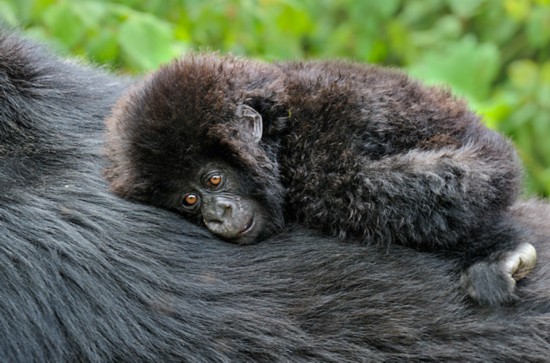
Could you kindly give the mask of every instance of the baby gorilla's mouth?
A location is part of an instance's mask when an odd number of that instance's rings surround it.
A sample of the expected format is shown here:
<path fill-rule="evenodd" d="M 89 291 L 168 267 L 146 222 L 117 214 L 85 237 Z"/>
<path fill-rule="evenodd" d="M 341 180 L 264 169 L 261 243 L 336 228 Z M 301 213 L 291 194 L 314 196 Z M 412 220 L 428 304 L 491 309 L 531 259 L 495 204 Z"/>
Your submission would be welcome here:
<path fill-rule="evenodd" d="M 252 216 L 245 226 L 243 228 L 239 233 L 239 236 L 245 235 L 247 233 L 254 227 L 254 216 Z"/>

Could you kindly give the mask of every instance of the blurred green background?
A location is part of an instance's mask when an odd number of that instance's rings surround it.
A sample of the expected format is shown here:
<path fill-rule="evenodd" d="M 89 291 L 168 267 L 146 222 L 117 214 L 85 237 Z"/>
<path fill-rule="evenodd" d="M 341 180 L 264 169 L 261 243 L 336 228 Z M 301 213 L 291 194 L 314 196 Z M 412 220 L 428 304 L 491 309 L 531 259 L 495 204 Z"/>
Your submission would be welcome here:
<path fill-rule="evenodd" d="M 113 70 L 138 74 L 154 68 L 181 53 L 193 49 L 211 49 L 267 59 L 326 58 L 346 58 L 404 68 L 414 76 L 431 83 L 442 83 L 451 86 L 457 94 L 467 98 L 473 108 L 483 115 L 487 125 L 508 135 L 516 144 L 526 167 L 526 191 L 529 195 L 550 196 L 550 0 L 277 0 L 120 0 L 116 1 L 44 0 L 0 0 L 0 14 L 9 22 L 26 29 L 28 33 L 47 41 L 61 53 L 81 56 L 95 63 L 105 64 Z"/>

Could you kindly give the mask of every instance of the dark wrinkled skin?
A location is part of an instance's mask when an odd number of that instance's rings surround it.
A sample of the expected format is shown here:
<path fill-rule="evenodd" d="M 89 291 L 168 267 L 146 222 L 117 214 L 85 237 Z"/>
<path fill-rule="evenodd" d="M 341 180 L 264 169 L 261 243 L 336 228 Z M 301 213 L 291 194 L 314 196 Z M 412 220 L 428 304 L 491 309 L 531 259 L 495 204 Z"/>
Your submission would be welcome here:
<path fill-rule="evenodd" d="M 238 221 L 222 231 L 204 222 L 205 211 L 197 209 L 192 213 L 180 210 L 184 216 L 232 242 L 247 244 L 255 239 L 238 235 L 258 208 L 263 208 L 261 230 L 254 231 L 259 241 L 279 231 L 285 223 L 298 223 L 344 240 L 358 240 L 369 245 L 397 243 L 420 250 L 442 253 L 459 261 L 466 275 L 462 280 L 470 296 L 481 305 L 497 305 L 516 301 L 514 272 L 504 267 L 510 264 L 529 272 L 535 265 L 536 253 L 533 248 L 528 255 L 518 246 L 531 241 L 509 210 L 520 189 L 520 167 L 513 146 L 499 134 L 486 128 L 464 102 L 453 97 L 448 91 L 424 86 L 396 70 L 338 61 L 294 62 L 272 65 L 218 54 L 192 54 L 161 68 L 137 84 L 119 100 L 107 122 L 107 156 L 110 161 L 104 173 L 114 192 L 124 197 L 166 207 L 167 202 L 188 192 L 188 179 L 205 164 L 225 162 L 241 187 L 231 197 L 255 202 L 240 211 Z"/>
<path fill-rule="evenodd" d="M 270 213 L 259 202 L 254 199 L 246 197 L 247 193 L 246 188 L 240 183 L 238 173 L 225 163 L 209 163 L 198 169 L 194 175 L 188 176 L 185 181 L 180 181 L 173 187 L 176 191 L 173 195 L 166 199 L 163 206 L 184 214 L 194 219 L 200 224 L 204 224 L 210 231 L 227 240 L 243 245 L 253 243 L 259 239 L 264 238 L 265 234 L 267 219 Z M 208 177 L 212 175 L 219 175 L 223 181 L 217 186 L 208 186 Z M 191 194 L 198 199 L 193 205 L 186 205 L 185 196 Z"/>
<path fill-rule="evenodd" d="M 5 30 L 0 30 L 0 362 L 70 362 L 261 361 L 265 362 L 452 361 L 484 362 L 493 361 L 545 362 L 550 354 L 550 285 L 549 206 L 535 201 L 514 205 L 510 214 L 526 229 L 539 253 L 539 264 L 533 272 L 518 283 L 516 291 L 520 299 L 516 305 L 492 309 L 478 308 L 465 301 L 458 286 L 455 262 L 439 255 L 421 253 L 399 246 L 366 248 L 321 237 L 298 226 L 260 244 L 243 247 L 221 242 L 205 230 L 168 211 L 124 200 L 110 193 L 101 175 L 103 119 L 127 82 L 98 70 L 67 62 Z"/>

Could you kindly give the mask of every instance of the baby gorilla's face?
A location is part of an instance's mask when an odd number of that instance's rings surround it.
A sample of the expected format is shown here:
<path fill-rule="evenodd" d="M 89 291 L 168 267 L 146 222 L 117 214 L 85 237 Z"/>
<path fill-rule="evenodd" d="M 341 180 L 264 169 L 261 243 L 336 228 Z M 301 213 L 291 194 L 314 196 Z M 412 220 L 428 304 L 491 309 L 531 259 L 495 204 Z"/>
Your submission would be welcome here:
<path fill-rule="evenodd" d="M 208 164 L 208 166 L 200 170 L 194 175 L 190 175 L 188 179 L 179 183 L 182 187 L 170 198 L 167 207 L 174 209 L 191 219 L 204 224 L 210 231 L 228 241 L 242 245 L 253 243 L 266 234 L 265 228 L 267 214 L 261 203 L 246 194 L 244 186 L 237 172 L 226 165 L 214 164 Z"/>

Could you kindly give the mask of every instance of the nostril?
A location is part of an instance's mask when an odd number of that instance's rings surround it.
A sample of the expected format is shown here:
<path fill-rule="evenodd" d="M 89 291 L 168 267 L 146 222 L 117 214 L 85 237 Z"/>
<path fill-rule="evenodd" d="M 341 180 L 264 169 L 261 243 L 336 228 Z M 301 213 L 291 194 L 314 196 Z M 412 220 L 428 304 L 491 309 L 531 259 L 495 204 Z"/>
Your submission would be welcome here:
<path fill-rule="evenodd" d="M 204 201 L 201 207 L 201 211 L 203 219 L 206 223 L 211 223 L 222 224 L 230 222 L 234 217 L 235 210 L 236 210 L 238 205 L 233 201 L 229 198 L 224 197 L 220 196 L 217 196 L 213 198 L 204 198 Z"/>
<path fill-rule="evenodd" d="M 227 217 L 225 216 L 230 216 L 232 211 L 232 205 L 230 202 L 226 201 L 222 201 L 217 204 L 217 206 L 219 211 L 222 218 Z"/>

